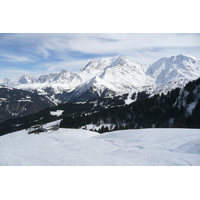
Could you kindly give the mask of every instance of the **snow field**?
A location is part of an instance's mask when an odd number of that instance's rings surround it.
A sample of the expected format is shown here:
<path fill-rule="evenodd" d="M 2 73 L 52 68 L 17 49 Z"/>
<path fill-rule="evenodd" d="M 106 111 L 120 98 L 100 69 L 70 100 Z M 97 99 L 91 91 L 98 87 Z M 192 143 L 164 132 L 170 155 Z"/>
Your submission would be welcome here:
<path fill-rule="evenodd" d="M 151 129 L 129 130 L 117 131 L 101 134 L 80 129 L 60 129 L 56 131 L 50 131 L 38 134 L 27 134 L 27 130 L 24 130 L 8 134 L 0 137 L 0 165 L 29 166 L 103 166 L 169 166 L 173 165 L 182 166 L 200 165 L 200 129 Z"/>

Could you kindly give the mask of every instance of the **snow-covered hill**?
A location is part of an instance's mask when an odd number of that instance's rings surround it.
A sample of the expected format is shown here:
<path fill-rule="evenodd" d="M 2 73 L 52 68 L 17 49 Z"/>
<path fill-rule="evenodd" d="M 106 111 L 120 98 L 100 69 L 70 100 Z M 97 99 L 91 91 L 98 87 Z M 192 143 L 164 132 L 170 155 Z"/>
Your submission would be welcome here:
<path fill-rule="evenodd" d="M 132 130 L 118 131 L 101 134 L 79 129 L 60 129 L 56 131 L 50 131 L 38 134 L 27 134 L 26 130 L 11 133 L 0 137 L 0 165 L 21 165 L 25 166 L 30 165 L 43 166 L 51 165 L 80 166 L 92 166 L 96 165 L 101 166 L 121 166 L 126 165 L 133 166 L 137 165 L 142 166 L 151 166 L 158 165 L 162 166 L 177 165 L 195 165 L 200 166 L 200 135 L 198 129 L 150 129 Z M 59 122 L 55 122 L 46 125 L 46 129 L 49 126 Z"/>
<path fill-rule="evenodd" d="M 7 77 L 1 84 L 9 86 L 13 86 L 20 89 L 29 90 L 35 90 L 40 94 L 46 95 L 55 100 L 62 101 L 71 101 L 69 100 L 77 101 L 103 96 L 109 96 L 119 94 L 140 92 L 144 91 L 152 95 L 160 93 L 165 93 L 177 87 L 182 87 L 187 83 L 200 77 L 200 66 L 196 61 L 197 59 L 192 56 L 178 55 L 167 58 L 162 58 L 153 64 L 151 65 L 143 65 L 123 56 L 104 58 L 94 61 L 89 62 L 83 69 L 77 72 L 71 72 L 63 70 L 59 73 L 55 73 L 47 75 L 43 75 L 38 78 L 26 75 L 14 80 L 9 80 Z"/>

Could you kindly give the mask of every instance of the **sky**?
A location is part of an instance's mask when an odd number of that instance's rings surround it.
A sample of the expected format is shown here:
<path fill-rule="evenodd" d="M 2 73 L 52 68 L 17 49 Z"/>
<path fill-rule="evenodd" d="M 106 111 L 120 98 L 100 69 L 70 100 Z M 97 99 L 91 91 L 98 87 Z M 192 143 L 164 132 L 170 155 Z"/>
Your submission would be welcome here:
<path fill-rule="evenodd" d="M 200 34 L 196 33 L 186 33 L 188 34 L 180 33 L 176 34 L 170 33 L 108 33 L 17 33 L 19 34 L 11 33 L 7 34 L 2 32 L 0 35 L 0 68 L 1 72 L 0 77 L 0 81 L 4 78 L 15 78 L 25 74 L 36 76 L 60 71 L 63 69 L 70 71 L 77 71 L 83 68 L 90 60 L 97 60 L 103 57 L 110 57 L 122 55 L 142 64 L 152 64 L 162 57 L 169 57 L 181 54 L 192 55 L 200 59 Z"/>

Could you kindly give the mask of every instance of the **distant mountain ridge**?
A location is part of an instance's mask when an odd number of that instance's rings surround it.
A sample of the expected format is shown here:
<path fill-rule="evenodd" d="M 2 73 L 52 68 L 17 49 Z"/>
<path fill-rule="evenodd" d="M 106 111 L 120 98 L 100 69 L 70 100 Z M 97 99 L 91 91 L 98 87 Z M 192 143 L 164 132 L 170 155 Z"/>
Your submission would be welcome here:
<path fill-rule="evenodd" d="M 24 75 L 18 79 L 10 80 L 7 78 L 1 83 L 7 86 L 11 86 L 19 89 L 35 91 L 39 94 L 45 95 L 58 102 L 58 103 L 70 101 L 84 101 L 93 98 L 103 97 L 128 93 L 145 92 L 151 95 L 162 93 L 166 93 L 178 87 L 181 88 L 185 86 L 185 84 L 200 77 L 200 67 L 196 60 L 193 56 L 182 55 L 178 55 L 167 58 L 162 58 L 151 65 L 143 65 L 123 56 L 104 58 L 94 61 L 89 62 L 83 69 L 77 72 L 71 72 L 63 70 L 59 73 L 52 73 L 48 75 L 43 75 L 38 78 L 28 75 Z"/>

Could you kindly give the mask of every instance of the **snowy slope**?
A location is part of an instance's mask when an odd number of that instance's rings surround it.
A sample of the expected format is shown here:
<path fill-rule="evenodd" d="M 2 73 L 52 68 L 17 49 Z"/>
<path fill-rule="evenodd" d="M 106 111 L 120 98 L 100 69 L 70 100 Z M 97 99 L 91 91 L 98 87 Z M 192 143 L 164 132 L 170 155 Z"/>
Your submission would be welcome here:
<path fill-rule="evenodd" d="M 79 129 L 60 129 L 57 131 L 49 131 L 38 135 L 32 134 L 27 134 L 26 130 L 21 131 L 8 134 L 0 137 L 0 165 L 40 165 L 58 165 L 73 166 L 77 165 L 92 166 L 96 165 L 101 166 L 129 165 L 130 166 L 137 165 L 144 166 L 146 165 L 151 166 L 158 165 L 162 166 L 175 165 L 200 165 L 200 131 L 197 129 L 154 129 L 132 130 L 118 131 L 101 134 Z M 52 123 L 47 126 L 54 124 Z"/>
<path fill-rule="evenodd" d="M 194 58 L 186 56 L 187 55 L 179 55 L 177 56 L 173 56 L 169 58 L 163 58 L 159 60 L 150 66 L 147 71 L 146 74 L 151 76 L 157 80 L 155 81 L 157 84 L 161 84 L 166 82 L 170 80 L 175 78 L 184 77 L 188 78 L 192 76 L 192 77 L 197 78 L 199 77 L 199 68 L 198 70 L 195 66 L 196 61 Z"/>
<path fill-rule="evenodd" d="M 120 56 L 109 66 L 108 66 L 100 76 L 103 80 L 113 84 L 116 87 L 122 92 L 125 90 L 127 90 L 135 88 L 139 88 L 145 84 L 145 80 L 146 80 L 145 74 L 142 68 L 142 65 L 138 63 L 124 57 Z"/>
<path fill-rule="evenodd" d="M 98 97 L 96 98 L 103 96 L 102 94 L 107 90 L 109 91 L 109 94 L 107 95 L 104 96 L 109 96 L 110 93 L 112 95 L 113 95 L 117 92 L 120 92 L 120 90 L 114 85 L 110 83 L 105 81 L 102 79 L 98 77 L 95 77 L 75 88 L 75 90 L 73 92 L 72 98 L 81 96 L 82 95 L 86 96 L 86 100 L 88 96 L 89 97 L 88 91 L 92 92 L 91 93 L 90 95 L 92 94 L 96 95 L 92 98 Z"/>

